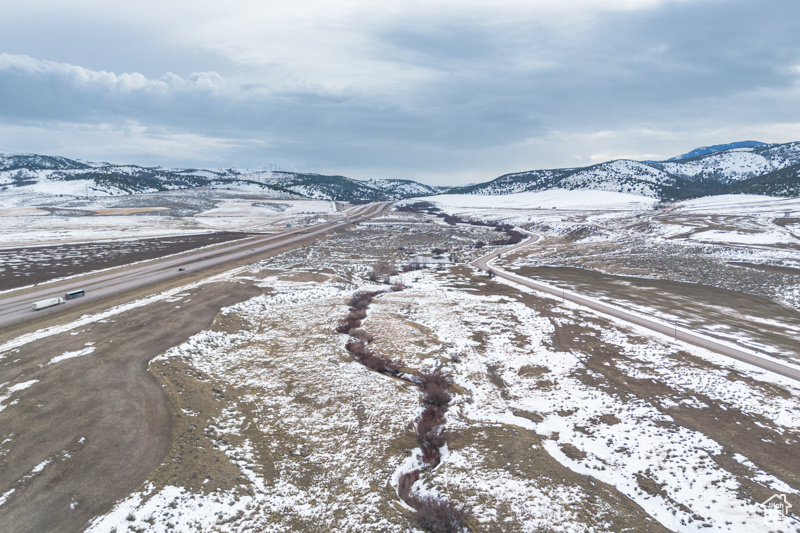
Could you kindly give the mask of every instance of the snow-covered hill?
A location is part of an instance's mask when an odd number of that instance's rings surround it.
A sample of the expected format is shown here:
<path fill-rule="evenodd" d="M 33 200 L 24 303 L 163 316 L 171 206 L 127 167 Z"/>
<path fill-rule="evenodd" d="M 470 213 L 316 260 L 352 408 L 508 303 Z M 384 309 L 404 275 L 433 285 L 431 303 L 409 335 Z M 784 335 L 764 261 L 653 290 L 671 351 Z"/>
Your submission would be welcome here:
<path fill-rule="evenodd" d="M 579 190 L 589 190 L 624 193 L 653 198 L 663 198 L 671 196 L 674 190 L 681 186 L 686 186 L 686 181 L 643 163 L 629 160 L 617 160 L 584 168 L 533 171 L 506 175 L 486 183 L 451 189 L 448 194 L 486 194 L 491 195 L 510 194 L 528 191 L 544 191 L 554 189 Z"/>
<path fill-rule="evenodd" d="M 343 201 L 392 200 L 440 194 L 467 194 L 500 195 L 557 189 L 615 192 L 668 201 L 722 194 L 754 194 L 789 197 L 800 196 L 800 142 L 769 145 L 747 141 L 703 148 L 684 155 L 701 154 L 694 157 L 657 162 L 650 161 L 616 160 L 586 167 L 527 171 L 508 174 L 487 182 L 452 188 L 434 187 L 408 180 L 386 179 L 359 180 L 337 175 L 233 169 L 157 168 L 78 161 L 62 157 L 0 152 L 0 196 L 35 194 L 112 196 L 198 188 L 268 195 L 277 198 L 313 199 Z"/>
<path fill-rule="evenodd" d="M 318 174 L 261 171 L 241 169 L 206 169 L 152 168 L 130 165 L 117 165 L 106 163 L 89 163 L 61 157 L 0 152 L 0 195 L 23 196 L 29 194 L 113 196 L 199 188 L 266 194 L 279 198 L 306 198 L 343 201 L 360 200 L 396 199 L 439 193 L 439 189 L 408 180 L 357 180 L 341 176 L 329 176 Z"/>
<path fill-rule="evenodd" d="M 800 164 L 800 142 L 778 145 L 767 145 L 745 148 L 738 148 L 717 152 L 687 160 L 658 163 L 650 163 L 653 167 L 658 168 L 672 175 L 681 177 L 694 181 L 709 181 L 728 184 L 760 176 Z"/>
<path fill-rule="evenodd" d="M 627 193 L 665 200 L 674 200 L 720 194 L 762 194 L 774 196 L 800 196 L 800 142 L 783 144 L 746 146 L 711 152 L 690 159 L 659 162 L 641 162 L 629 160 L 617 160 L 588 167 L 529 171 L 504 175 L 492 181 L 450 189 L 449 194 L 509 194 L 527 191 L 542 191 L 557 188 L 572 190 L 591 190 Z"/>

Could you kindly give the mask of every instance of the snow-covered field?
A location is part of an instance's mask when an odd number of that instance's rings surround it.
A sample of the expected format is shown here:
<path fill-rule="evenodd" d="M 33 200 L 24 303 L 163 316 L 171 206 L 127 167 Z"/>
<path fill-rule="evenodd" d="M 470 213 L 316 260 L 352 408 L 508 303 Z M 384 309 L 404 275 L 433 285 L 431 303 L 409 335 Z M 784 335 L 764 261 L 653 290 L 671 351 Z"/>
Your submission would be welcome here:
<path fill-rule="evenodd" d="M 460 390 L 447 416 L 447 426 L 460 430 L 463 436 L 445 451 L 441 465 L 423 475 L 415 490 L 443 494 L 473 506 L 477 531 L 618 531 L 621 520 L 628 530 L 642 529 L 649 518 L 674 531 L 754 531 L 763 526 L 762 493 L 800 494 L 777 473 L 755 465 L 747 449 L 717 440 L 703 428 L 705 413 L 727 412 L 746 432 L 758 427 L 765 447 L 774 439 L 794 442 L 800 429 L 797 384 L 699 349 L 682 345 L 586 313 L 574 306 L 528 294 L 520 287 L 510 292 L 467 272 L 448 274 L 416 272 L 403 276 L 409 289 L 377 297 L 364 326 L 376 336 L 375 349 L 419 369 L 442 365 L 453 374 Z M 182 486 L 149 484 L 93 523 L 90 532 L 143 528 L 148 531 L 283 531 L 312 525 L 338 531 L 404 531 L 413 526 L 391 483 L 414 445 L 403 433 L 418 412 L 419 394 L 414 387 L 371 372 L 351 360 L 343 346 L 347 337 L 333 332 L 336 320 L 345 313 L 348 296 L 359 287 L 329 274 L 327 281 L 292 281 L 291 275 L 261 274 L 257 269 L 233 277 L 253 280 L 273 292 L 225 309 L 214 328 L 167 352 L 157 366 L 175 358 L 188 363 L 225 391 L 238 390 L 238 402 L 207 426 L 220 438 L 215 445 L 241 473 L 241 486 L 223 491 L 190 490 Z M 580 344 L 593 337 L 614 348 L 604 379 L 595 349 Z M 607 377 L 663 383 L 651 392 L 609 386 Z M 337 257 L 319 263 L 316 256 L 293 273 L 318 272 L 319 266 L 338 272 Z M 296 255 L 265 262 L 266 273 L 292 268 Z M 564 343 L 557 330 L 570 325 L 579 327 L 578 339 Z M 609 491 L 616 491 L 641 510 L 619 509 Z M 770 393 L 773 386 L 790 392 L 788 397 Z M 248 325 L 246 329 L 224 328 L 230 322 Z M 187 413 L 197 413 L 201 407 L 186 405 Z M 730 381 L 732 370 L 744 379 Z"/>
<path fill-rule="evenodd" d="M 454 376 L 456 395 L 446 416 L 446 425 L 461 434 L 443 449 L 441 465 L 425 471 L 413 488 L 418 494 L 440 494 L 473 508 L 475 531 L 573 532 L 630 531 L 800 531 L 798 523 L 766 523 L 762 502 L 777 492 L 800 504 L 800 474 L 794 454 L 800 443 L 800 387 L 796 382 L 623 323 L 459 266 L 401 274 L 406 290 L 377 296 L 362 327 L 375 336 L 374 349 L 417 370 L 442 367 Z M 212 326 L 154 360 L 150 369 L 180 401 L 180 416 L 188 419 L 187 437 L 215 459 L 196 467 L 193 454 L 172 454 L 144 485 L 91 523 L 89 531 L 324 531 L 383 532 L 419 530 L 412 512 L 397 496 L 398 473 L 417 461 L 418 448 L 408 430 L 422 409 L 418 387 L 366 370 L 343 347 L 349 336 L 334 331 L 354 290 L 377 288 L 364 278 L 374 262 L 442 247 L 466 260 L 479 254 L 473 244 L 492 229 L 423 223 L 419 215 L 395 214 L 343 231 L 320 242 L 208 280 L 255 284 L 265 293 L 222 310 Z M 661 277 L 724 284 L 735 262 L 787 269 L 789 273 L 757 271 L 762 286 L 748 278 L 738 281 L 747 291 L 783 291 L 792 306 L 792 268 L 800 267 L 800 251 L 790 242 L 727 245 L 697 241 L 704 232 L 792 234 L 793 226 L 772 224 L 787 204 L 745 215 L 724 203 L 683 203 L 666 212 L 644 197 L 560 191 L 488 198 L 477 196 L 424 198 L 455 214 L 522 224 L 543 235 L 543 256 L 512 259 L 519 265 L 544 262 Z M 185 231 L 219 222 L 255 227 L 328 214 L 336 208 L 329 202 L 276 201 L 274 206 L 234 197 L 205 208 L 196 220 L 150 216 L 120 216 L 139 231 Z M 112 217 L 64 217 L 67 229 L 31 225 L 36 238 L 93 240 L 131 235 Z M 6 354 L 39 337 L 71 330 L 69 325 L 30 334 L 0 347 Z M 81 350 L 52 355 L 54 367 L 92 356 L 92 344 Z M 0 383 L 0 410 L 22 389 L 34 383 Z M 149 299 L 167 299 L 180 309 L 181 287 Z M 83 316 L 72 328 L 113 315 Z M 13 233 L 3 217 L 0 237 L 13 240 Z M 60 220 L 51 215 L 25 219 Z"/>
<path fill-rule="evenodd" d="M 714 230 L 702 231 L 692 234 L 690 238 L 701 242 L 724 243 L 738 245 L 767 245 L 790 244 L 798 244 L 800 241 L 789 231 L 781 231 L 777 229 L 773 231 L 765 231 L 753 233 L 748 233 L 737 231 L 726 231 Z"/>
<path fill-rule="evenodd" d="M 793 217 L 800 216 L 800 198 L 783 198 L 754 195 L 719 195 L 678 202 L 675 208 L 684 213 L 698 213 L 728 215 L 760 215 L 770 217 Z"/>
<path fill-rule="evenodd" d="M 123 214 L 116 214 L 114 206 L 118 199 L 96 199 L 81 206 L 52 208 L 52 213 L 44 208 L 10 206 L 0 210 L 0 247 L 41 244 L 103 240 L 133 239 L 226 231 L 275 231 L 289 223 L 295 225 L 315 221 L 320 216 L 326 216 L 337 212 L 336 204 L 328 201 L 310 200 L 261 200 L 238 198 L 226 198 L 214 201 L 206 210 L 202 207 L 208 203 L 200 203 L 196 213 L 185 216 L 175 216 L 166 208 L 118 208 Z"/>
<path fill-rule="evenodd" d="M 652 206 L 658 201 L 648 197 L 631 194 L 603 191 L 553 189 L 548 191 L 534 192 L 527 192 L 496 196 L 472 195 L 442 195 L 419 198 L 404 201 L 403 203 L 411 203 L 417 201 L 432 201 L 449 212 L 460 213 L 466 213 L 473 209 L 503 209 L 507 210 L 530 209 L 591 209 L 626 210 Z"/>

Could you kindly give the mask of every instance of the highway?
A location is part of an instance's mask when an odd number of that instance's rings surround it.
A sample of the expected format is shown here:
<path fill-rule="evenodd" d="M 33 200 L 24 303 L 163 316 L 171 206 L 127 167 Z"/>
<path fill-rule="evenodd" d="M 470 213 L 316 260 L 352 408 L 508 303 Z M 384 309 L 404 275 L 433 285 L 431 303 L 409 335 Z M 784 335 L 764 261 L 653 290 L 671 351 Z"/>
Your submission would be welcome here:
<path fill-rule="evenodd" d="M 472 262 L 471 266 L 483 270 L 492 272 L 494 275 L 577 304 L 585 307 L 674 338 L 747 363 L 766 370 L 800 381 L 800 370 L 729 343 L 720 342 L 687 329 L 636 314 L 617 306 L 604 303 L 579 294 L 539 282 L 506 271 L 491 263 L 501 255 L 514 251 L 519 248 L 538 242 L 539 236 L 525 231 L 529 238 L 521 243 L 495 251 Z"/>
<path fill-rule="evenodd" d="M 336 220 L 264 236 L 251 237 L 191 252 L 186 252 L 164 259 L 150 260 L 139 264 L 119 267 L 101 273 L 87 274 L 61 281 L 42 284 L 34 288 L 25 288 L 12 291 L 0 295 L 0 328 L 60 312 L 74 305 L 103 299 L 113 295 L 144 288 L 151 285 L 201 271 L 227 263 L 245 259 L 250 255 L 255 255 L 290 245 L 384 213 L 391 207 L 391 201 L 353 207 L 341 213 L 342 217 Z M 57 306 L 37 311 L 31 310 L 33 302 L 55 297 L 63 297 L 65 292 L 82 288 L 86 294 L 82 297 Z"/>

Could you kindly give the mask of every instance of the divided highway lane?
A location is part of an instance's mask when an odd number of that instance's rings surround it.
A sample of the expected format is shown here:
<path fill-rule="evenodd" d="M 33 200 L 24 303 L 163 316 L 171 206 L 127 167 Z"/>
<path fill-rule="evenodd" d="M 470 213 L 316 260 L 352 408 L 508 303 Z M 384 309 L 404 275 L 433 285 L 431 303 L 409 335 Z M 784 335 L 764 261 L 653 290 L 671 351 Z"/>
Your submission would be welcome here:
<path fill-rule="evenodd" d="M 28 288 L 12 291 L 0 296 L 0 327 L 22 322 L 41 316 L 50 315 L 70 306 L 71 301 L 55 307 L 37 311 L 32 311 L 31 304 L 36 301 L 59 296 L 70 290 L 84 289 L 86 294 L 78 303 L 96 300 L 196 272 L 289 245 L 384 213 L 391 207 L 391 201 L 355 207 L 343 212 L 341 219 L 261 237 L 253 237 L 192 252 L 188 252 L 166 259 L 148 261 L 138 265 L 116 268 L 108 272 L 84 275 L 60 282 L 48 283 L 32 290 Z"/>
<path fill-rule="evenodd" d="M 690 343 L 787 377 L 800 381 L 800 371 L 796 368 L 759 355 L 750 351 L 742 349 L 730 344 L 717 341 L 680 327 L 644 317 L 627 311 L 619 307 L 603 303 L 598 301 L 511 273 L 490 264 L 499 256 L 536 242 L 540 236 L 525 231 L 531 237 L 526 241 L 491 253 L 471 263 L 471 265 L 482 270 L 491 271 L 493 274 L 508 280 L 583 306 L 672 337 L 678 340 Z"/>

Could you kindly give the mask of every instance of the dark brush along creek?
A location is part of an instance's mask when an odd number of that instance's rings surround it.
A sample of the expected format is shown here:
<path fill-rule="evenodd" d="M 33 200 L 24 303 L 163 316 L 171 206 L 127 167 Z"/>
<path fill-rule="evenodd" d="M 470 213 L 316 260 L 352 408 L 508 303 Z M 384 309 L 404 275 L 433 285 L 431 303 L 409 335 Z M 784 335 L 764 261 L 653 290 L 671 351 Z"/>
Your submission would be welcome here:
<path fill-rule="evenodd" d="M 374 352 L 367 346 L 373 341 L 373 336 L 360 327 L 367 314 L 369 305 L 375 297 L 388 291 L 359 291 L 354 294 L 349 303 L 350 309 L 347 317 L 337 325 L 337 332 L 347 334 L 352 338 L 344 346 L 353 356 L 355 360 L 371 370 L 418 386 L 423 394 L 424 410 L 416 421 L 414 434 L 422 452 L 423 468 L 401 474 L 398 485 L 398 492 L 403 501 L 416 510 L 416 516 L 420 526 L 433 533 L 458 533 L 467 529 L 467 523 L 473 513 L 467 505 L 458 505 L 446 498 L 428 495 L 418 496 L 411 491 L 423 471 L 431 470 L 440 464 L 441 448 L 457 435 L 445 427 L 445 416 L 452 398 L 453 377 L 439 368 L 423 372 L 404 369 L 405 365 L 402 360 L 394 360 Z M 395 284 L 388 290 L 397 292 L 406 288 L 401 284 Z"/>

